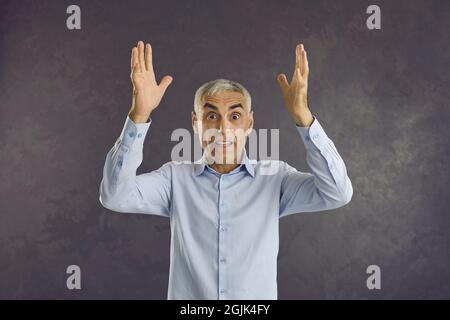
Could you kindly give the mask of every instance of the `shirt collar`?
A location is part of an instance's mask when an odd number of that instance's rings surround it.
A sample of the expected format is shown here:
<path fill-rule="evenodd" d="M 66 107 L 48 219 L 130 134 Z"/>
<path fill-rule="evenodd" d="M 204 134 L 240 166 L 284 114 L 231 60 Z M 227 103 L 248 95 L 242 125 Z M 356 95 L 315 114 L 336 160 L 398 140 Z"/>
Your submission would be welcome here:
<path fill-rule="evenodd" d="M 244 163 L 243 164 L 249 174 L 250 174 L 253 178 L 255 174 L 254 169 L 254 165 L 256 162 L 256 160 L 250 159 L 248 158 L 247 153 L 245 148 L 244 147 L 242 157 L 240 163 Z M 207 164 L 206 152 L 204 150 L 202 157 L 198 160 L 194 162 L 194 175 L 197 176 L 203 173 Z"/>

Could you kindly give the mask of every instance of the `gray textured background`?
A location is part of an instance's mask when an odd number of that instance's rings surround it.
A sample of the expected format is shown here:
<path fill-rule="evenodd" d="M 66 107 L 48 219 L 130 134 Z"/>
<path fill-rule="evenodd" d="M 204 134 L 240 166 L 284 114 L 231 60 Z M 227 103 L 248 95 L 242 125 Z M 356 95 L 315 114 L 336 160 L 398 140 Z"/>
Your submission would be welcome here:
<path fill-rule="evenodd" d="M 304 41 L 310 61 L 309 101 L 311 110 L 319 119 L 345 161 L 354 189 L 352 203 L 333 211 L 292 215 L 280 220 L 279 299 L 349 299 L 450 298 L 449 136 L 450 1 L 375 1 L 382 9 L 382 30 L 371 31 L 366 28 L 366 9 L 373 1 L 79 1 L 0 1 L 0 165 L 0 298 L 16 299 L 51 298 L 71 299 L 114 298 L 165 299 L 167 294 L 170 237 L 169 220 L 158 216 L 112 214 L 98 202 L 98 190 L 106 154 L 119 135 L 130 106 L 131 90 L 129 63 L 131 47 L 140 39 L 151 42 L 154 49 L 154 62 L 158 80 L 166 74 L 173 75 L 174 81 L 153 117 L 154 121 L 145 142 L 144 161 L 137 173 L 153 170 L 170 159 L 170 133 L 176 128 L 189 128 L 194 90 L 204 82 L 221 77 L 241 82 L 252 93 L 256 128 L 280 128 L 281 159 L 304 171 L 309 171 L 305 159 L 305 148 L 283 103 L 276 79 L 278 72 L 292 73 L 295 43 Z M 75 3 L 82 7 L 82 31 L 68 31 L 65 26 L 67 6 Z M 70 291 L 65 288 L 66 266 L 76 264 L 82 268 L 82 291 Z M 382 271 L 382 290 L 372 292 L 366 288 L 366 266 L 378 264 Z"/>

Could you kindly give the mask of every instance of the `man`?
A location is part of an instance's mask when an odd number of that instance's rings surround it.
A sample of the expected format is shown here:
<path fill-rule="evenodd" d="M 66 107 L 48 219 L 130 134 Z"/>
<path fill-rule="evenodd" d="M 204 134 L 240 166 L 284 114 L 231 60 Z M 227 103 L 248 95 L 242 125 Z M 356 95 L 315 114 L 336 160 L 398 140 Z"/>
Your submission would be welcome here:
<path fill-rule="evenodd" d="M 117 212 L 154 214 L 170 218 L 171 232 L 170 266 L 168 299 L 277 299 L 277 259 L 279 244 L 279 218 L 295 213 L 329 210 L 343 206 L 351 200 L 353 191 L 344 163 L 334 145 L 307 106 L 308 64 L 306 52 L 302 44 L 297 46 L 295 71 L 290 84 L 283 73 L 277 77 L 285 102 L 307 151 L 307 162 L 313 173 L 299 172 L 284 161 L 270 160 L 280 166 L 270 175 L 263 171 L 262 161 L 250 160 L 245 152 L 245 139 L 253 127 L 250 95 L 242 85 L 223 79 L 208 82 L 199 88 L 195 96 L 192 124 L 195 132 L 199 135 L 204 152 L 202 158 L 194 163 L 167 162 L 157 170 L 136 176 L 136 170 L 143 160 L 143 142 L 152 120 L 150 114 L 159 104 L 173 78 L 166 75 L 158 86 L 153 70 L 151 46 L 140 41 L 132 50 L 131 75 L 133 86 L 133 102 L 120 136 L 107 155 L 100 187 L 100 201 L 104 207 Z M 205 132 L 214 129 L 219 133 L 205 139 Z"/>

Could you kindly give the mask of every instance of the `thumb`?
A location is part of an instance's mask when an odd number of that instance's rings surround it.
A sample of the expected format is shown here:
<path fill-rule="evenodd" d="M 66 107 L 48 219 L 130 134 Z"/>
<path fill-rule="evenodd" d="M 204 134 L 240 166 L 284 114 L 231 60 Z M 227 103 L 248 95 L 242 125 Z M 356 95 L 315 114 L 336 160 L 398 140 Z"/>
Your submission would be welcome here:
<path fill-rule="evenodd" d="M 279 85 L 283 92 L 289 87 L 289 85 L 285 74 L 279 74 L 277 78 Z"/>
<path fill-rule="evenodd" d="M 165 76 L 161 81 L 159 85 L 159 86 L 162 90 L 163 95 L 164 94 L 166 90 L 173 80 L 174 79 L 170 76 Z"/>

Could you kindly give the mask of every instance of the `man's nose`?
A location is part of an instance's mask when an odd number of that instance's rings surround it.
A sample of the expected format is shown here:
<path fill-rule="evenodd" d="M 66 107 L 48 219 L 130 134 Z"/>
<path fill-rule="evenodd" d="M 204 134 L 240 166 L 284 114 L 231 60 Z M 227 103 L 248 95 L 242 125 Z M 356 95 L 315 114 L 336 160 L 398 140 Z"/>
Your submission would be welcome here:
<path fill-rule="evenodd" d="M 231 122 L 227 120 L 229 119 L 223 118 L 222 119 L 220 122 L 220 126 L 219 129 L 221 132 L 225 132 L 227 129 L 231 129 Z"/>
<path fill-rule="evenodd" d="M 226 119 L 222 119 L 220 123 L 219 130 L 221 134 L 226 136 L 228 133 L 228 135 L 232 133 L 231 126 L 231 122 Z"/>

